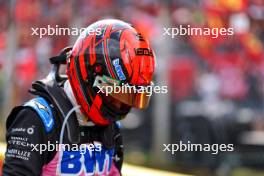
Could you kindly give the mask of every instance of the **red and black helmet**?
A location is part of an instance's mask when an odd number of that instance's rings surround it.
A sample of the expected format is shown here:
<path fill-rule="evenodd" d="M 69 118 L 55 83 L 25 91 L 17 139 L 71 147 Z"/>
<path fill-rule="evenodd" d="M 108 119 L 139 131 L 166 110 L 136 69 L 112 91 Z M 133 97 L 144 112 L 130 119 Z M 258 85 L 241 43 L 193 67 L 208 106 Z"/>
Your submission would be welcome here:
<path fill-rule="evenodd" d="M 112 122 L 124 118 L 131 108 L 132 107 L 144 108 L 148 103 L 148 97 L 138 93 L 126 94 L 119 93 L 112 96 L 107 96 L 103 93 L 98 93 L 99 88 L 93 85 L 98 78 L 105 78 L 106 82 L 110 80 L 126 84 L 137 86 L 147 86 L 151 84 L 155 66 L 155 60 L 153 52 L 147 40 L 143 38 L 137 30 L 129 24 L 118 20 L 102 20 L 88 26 L 79 37 L 74 45 L 70 56 L 67 62 L 67 74 L 76 99 L 81 106 L 81 112 L 97 125 L 106 125 Z M 120 102 L 118 106 L 114 105 L 116 101 Z"/>

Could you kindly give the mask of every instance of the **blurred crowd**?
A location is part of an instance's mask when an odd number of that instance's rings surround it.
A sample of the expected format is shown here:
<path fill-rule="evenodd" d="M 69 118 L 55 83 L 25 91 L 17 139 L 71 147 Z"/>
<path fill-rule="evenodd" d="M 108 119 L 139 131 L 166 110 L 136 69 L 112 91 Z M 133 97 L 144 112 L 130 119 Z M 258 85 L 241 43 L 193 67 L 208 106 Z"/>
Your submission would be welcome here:
<path fill-rule="evenodd" d="M 165 47 L 170 47 L 167 63 L 170 91 L 173 103 L 179 102 L 190 99 L 206 101 L 230 100 L 240 106 L 247 106 L 259 109 L 264 109 L 264 93 L 263 89 L 264 79 L 264 56 L 263 52 L 264 36 L 264 2 L 260 0 L 177 0 L 103 0 L 99 1 L 93 0 L 81 0 L 77 1 L 69 0 L 49 0 L 41 1 L 33 0 L 1 1 L 0 3 L 0 64 L 2 69 L 7 65 L 8 47 L 13 48 L 12 65 L 10 69 L 13 95 L 12 104 L 19 104 L 29 96 L 26 90 L 30 87 L 32 80 L 44 77 L 49 70 L 48 58 L 57 54 L 63 48 L 74 43 L 76 36 L 62 35 L 47 36 L 41 38 L 32 34 L 32 28 L 52 26 L 67 27 L 85 27 L 95 21 L 106 18 L 117 18 L 132 23 L 154 44 L 156 52 Z M 163 27 L 168 27 L 175 27 L 182 25 L 194 27 L 224 28 L 233 27 L 235 32 L 233 36 L 220 36 L 215 39 L 210 36 L 179 36 L 173 39 L 167 39 L 170 46 L 159 45 L 158 38 L 162 37 Z M 5 80 L 5 76 L 1 73 L 1 101 L 5 93 Z M 15 36 L 15 43 L 10 43 L 9 39 L 10 35 Z M 14 30 L 10 29 L 13 23 Z M 166 19 L 166 26 L 163 20 Z"/>
<path fill-rule="evenodd" d="M 173 26 L 181 24 L 185 25 L 190 24 L 195 27 L 208 27 L 212 28 L 233 27 L 235 32 L 233 36 L 221 36 L 215 39 L 210 36 L 194 36 L 180 37 L 179 41 L 175 47 L 173 57 L 173 65 L 171 69 L 173 75 L 176 75 L 178 81 L 175 81 L 175 76 L 171 78 L 172 87 L 174 98 L 178 101 L 188 98 L 198 98 L 208 101 L 219 99 L 231 100 L 237 104 L 248 106 L 252 108 L 263 108 L 263 84 L 264 79 L 263 75 L 264 57 L 263 53 L 264 35 L 264 2 L 260 0 L 254 0 L 250 1 L 244 0 L 233 1 L 216 0 L 214 1 L 204 1 L 199 4 L 199 8 L 193 4 L 189 4 L 187 7 L 183 6 L 173 8 L 171 14 Z"/>
<path fill-rule="evenodd" d="M 158 14 L 158 10 L 159 6 L 158 2 L 140 1 L 104 0 L 99 1 L 93 0 L 88 1 L 84 0 L 77 1 L 69 0 L 64 1 L 60 0 L 50 0 L 40 1 L 36 0 L 14 1 L 1 1 L 0 2 L 0 61 L 1 69 L 11 73 L 11 88 L 13 93 L 12 104 L 18 104 L 29 97 L 27 90 L 30 86 L 32 81 L 37 78 L 42 78 L 49 72 L 49 67 L 48 58 L 59 53 L 61 49 L 69 45 L 72 45 L 78 36 L 60 35 L 46 36 L 42 38 L 36 35 L 32 35 L 32 28 L 47 28 L 47 26 L 64 28 L 66 27 L 83 28 L 96 21 L 101 19 L 110 18 L 120 19 L 131 22 L 137 26 L 141 26 L 142 30 L 146 34 L 150 35 L 151 27 L 155 25 L 154 20 Z M 5 101 L 3 97 L 6 89 L 5 82 L 10 80 L 6 80 L 6 76 L 2 74 L 1 95 L 1 102 Z M 7 59 L 10 59 L 10 49 L 11 53 L 12 64 L 8 64 Z M 10 35 L 16 39 L 10 42 Z M 8 67 L 7 70 L 3 68 Z"/>

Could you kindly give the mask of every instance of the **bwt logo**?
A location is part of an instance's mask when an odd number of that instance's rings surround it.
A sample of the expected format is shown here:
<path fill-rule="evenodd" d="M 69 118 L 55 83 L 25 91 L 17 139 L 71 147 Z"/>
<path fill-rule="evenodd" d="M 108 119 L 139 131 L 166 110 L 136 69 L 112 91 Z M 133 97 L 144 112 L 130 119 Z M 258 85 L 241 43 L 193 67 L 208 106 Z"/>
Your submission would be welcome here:
<path fill-rule="evenodd" d="M 114 149 L 109 150 L 103 149 L 99 152 L 95 151 L 91 151 L 89 150 L 83 154 L 78 151 L 64 151 L 62 156 L 61 165 L 61 174 L 71 174 L 78 175 L 82 173 L 83 172 L 88 175 L 92 175 L 97 174 L 101 175 L 102 174 L 109 173 L 111 168 L 113 155 L 114 155 Z"/>

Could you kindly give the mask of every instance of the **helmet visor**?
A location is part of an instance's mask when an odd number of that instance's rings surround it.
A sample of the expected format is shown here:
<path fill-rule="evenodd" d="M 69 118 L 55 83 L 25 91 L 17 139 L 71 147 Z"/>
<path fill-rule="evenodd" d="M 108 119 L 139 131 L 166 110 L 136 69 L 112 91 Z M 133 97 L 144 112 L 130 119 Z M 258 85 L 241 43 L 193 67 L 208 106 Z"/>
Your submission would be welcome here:
<path fill-rule="evenodd" d="M 98 93 L 102 93 L 106 95 L 106 96 L 110 96 L 115 99 L 129 106 L 141 109 L 147 108 L 149 104 L 149 102 L 152 92 L 153 82 L 149 85 L 145 86 L 138 86 L 126 84 L 121 83 L 120 81 L 106 76 L 96 76 L 93 86 L 99 88 Z"/>

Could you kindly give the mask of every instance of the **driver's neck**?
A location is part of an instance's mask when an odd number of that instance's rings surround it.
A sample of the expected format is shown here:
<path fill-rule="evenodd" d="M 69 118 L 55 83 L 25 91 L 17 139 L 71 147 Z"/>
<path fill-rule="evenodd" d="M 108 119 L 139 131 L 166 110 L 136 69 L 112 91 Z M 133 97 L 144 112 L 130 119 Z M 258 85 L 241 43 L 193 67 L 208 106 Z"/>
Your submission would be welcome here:
<path fill-rule="evenodd" d="M 64 87 L 63 87 L 66 94 L 69 99 L 74 107 L 78 105 L 78 104 L 73 93 L 71 86 L 68 80 L 64 83 Z M 80 126 L 94 126 L 94 125 L 91 121 L 87 121 L 87 117 L 84 116 L 80 110 L 79 108 L 77 111 L 76 109 L 76 115 Z"/>

